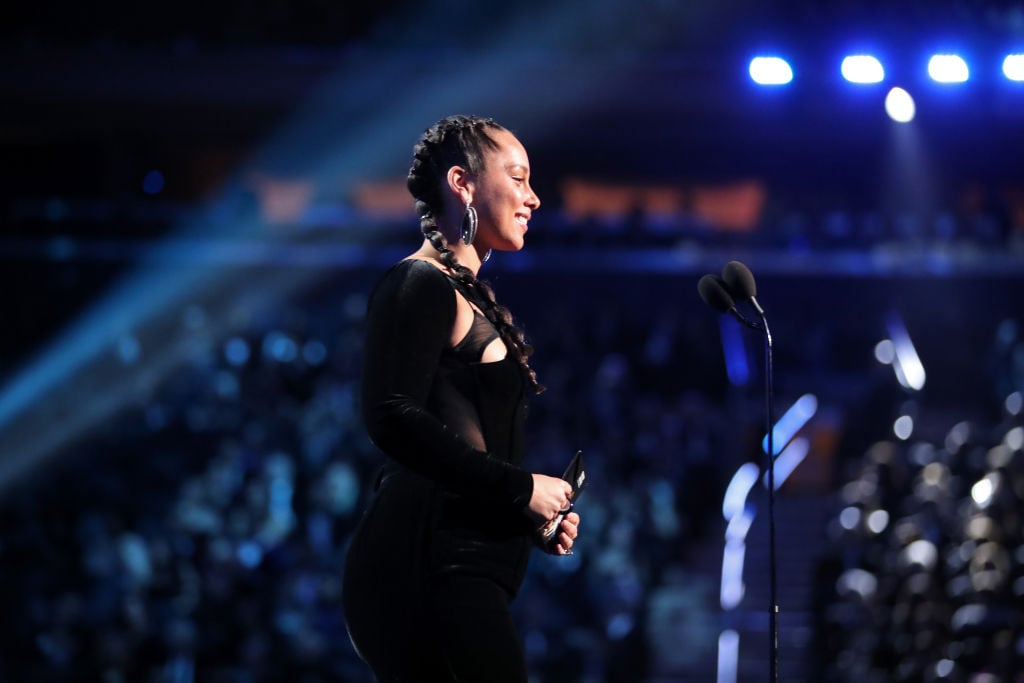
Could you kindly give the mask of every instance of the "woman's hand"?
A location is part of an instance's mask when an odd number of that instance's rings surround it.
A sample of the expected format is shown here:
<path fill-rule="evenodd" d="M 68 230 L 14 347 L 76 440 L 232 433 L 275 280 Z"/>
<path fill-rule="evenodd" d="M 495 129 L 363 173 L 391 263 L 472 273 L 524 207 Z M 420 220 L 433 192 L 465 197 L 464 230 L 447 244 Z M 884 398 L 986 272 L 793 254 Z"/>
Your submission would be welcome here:
<path fill-rule="evenodd" d="M 534 489 L 527 509 L 532 519 L 539 525 L 538 534 L 546 536 L 552 525 L 559 524 L 556 535 L 544 544 L 545 550 L 552 554 L 564 555 L 571 554 L 571 549 L 578 533 L 579 515 L 571 510 L 572 486 L 562 479 L 539 474 L 533 474 Z"/>
<path fill-rule="evenodd" d="M 533 473 L 533 491 L 527 509 L 528 514 L 538 526 L 542 526 L 547 522 L 555 520 L 559 513 L 570 509 L 572 489 L 569 483 L 559 478 Z"/>
<path fill-rule="evenodd" d="M 560 529 L 557 535 L 552 541 L 548 543 L 545 549 L 548 553 L 558 555 L 570 555 L 578 533 L 578 527 L 580 520 L 579 514 L 570 511 L 562 520 L 560 524 Z"/>

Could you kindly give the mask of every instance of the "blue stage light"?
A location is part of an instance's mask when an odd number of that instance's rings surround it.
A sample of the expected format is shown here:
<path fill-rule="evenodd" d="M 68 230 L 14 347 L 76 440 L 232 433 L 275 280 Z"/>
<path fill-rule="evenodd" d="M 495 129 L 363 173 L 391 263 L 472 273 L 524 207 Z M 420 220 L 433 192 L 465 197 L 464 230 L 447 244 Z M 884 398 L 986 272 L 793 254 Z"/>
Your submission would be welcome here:
<path fill-rule="evenodd" d="M 969 79 L 969 69 L 965 60 L 957 54 L 934 54 L 928 62 L 928 74 L 935 81 L 941 83 L 963 83 Z"/>
<path fill-rule="evenodd" d="M 784 85 L 790 83 L 793 79 L 793 69 L 785 59 L 775 56 L 759 56 L 752 59 L 749 65 L 749 73 L 752 80 L 761 85 Z"/>
<path fill-rule="evenodd" d="M 879 83 L 884 80 L 885 76 L 884 68 L 881 63 L 876 57 L 868 55 L 849 55 L 842 60 L 841 67 L 841 72 L 844 79 L 852 83 L 865 84 Z"/>
<path fill-rule="evenodd" d="M 1002 66 L 1002 71 L 1006 78 L 1010 80 L 1020 82 L 1024 81 L 1024 54 L 1010 54 L 1005 57 Z"/>
<path fill-rule="evenodd" d="M 916 112 L 916 106 L 913 98 L 904 88 L 894 87 L 889 92 L 885 100 L 885 110 L 892 120 L 901 123 L 908 123 L 914 119 Z"/>

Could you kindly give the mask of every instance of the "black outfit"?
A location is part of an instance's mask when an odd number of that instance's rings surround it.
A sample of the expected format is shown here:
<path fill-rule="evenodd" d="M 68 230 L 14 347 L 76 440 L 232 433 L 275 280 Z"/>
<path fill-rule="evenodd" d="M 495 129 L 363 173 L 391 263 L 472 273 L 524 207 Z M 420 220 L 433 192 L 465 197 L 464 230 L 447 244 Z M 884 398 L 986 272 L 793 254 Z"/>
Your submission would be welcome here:
<path fill-rule="evenodd" d="M 482 309 L 472 295 L 434 265 L 410 258 L 391 267 L 374 289 L 368 311 L 362 398 L 364 420 L 372 440 L 389 458 L 376 481 L 376 492 L 354 536 L 347 556 L 343 592 L 345 616 L 353 644 L 381 681 L 526 681 L 525 657 L 508 608 L 522 581 L 533 542 L 533 530 L 525 512 L 533 487 L 531 474 L 522 469 L 526 378 L 511 355 L 496 363 L 479 362 L 485 346 L 498 335 L 494 325 L 478 313 L 468 335 L 453 349 L 449 342 L 456 314 L 456 289 Z"/>

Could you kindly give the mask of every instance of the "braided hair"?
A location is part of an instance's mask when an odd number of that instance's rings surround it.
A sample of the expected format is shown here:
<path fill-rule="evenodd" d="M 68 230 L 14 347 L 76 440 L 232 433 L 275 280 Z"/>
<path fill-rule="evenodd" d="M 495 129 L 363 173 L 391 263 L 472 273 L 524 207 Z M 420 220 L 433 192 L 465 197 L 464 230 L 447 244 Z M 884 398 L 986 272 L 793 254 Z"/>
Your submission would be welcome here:
<path fill-rule="evenodd" d="M 474 176 L 483 172 L 485 151 L 499 148 L 498 144 L 487 132 L 508 130 L 492 119 L 476 116 L 454 115 L 442 119 L 426 130 L 414 146 L 413 160 L 407 178 L 407 186 L 415 201 L 415 209 L 420 218 L 420 229 L 424 236 L 439 253 L 442 264 L 451 272 L 460 289 L 479 305 L 485 315 L 497 329 L 504 343 L 520 366 L 525 376 L 537 394 L 545 390 L 528 364 L 528 358 L 533 352 L 533 348 L 525 339 L 524 333 L 514 323 L 510 311 L 496 301 L 494 292 L 488 283 L 477 278 L 473 271 L 458 262 L 454 253 L 449 249 L 447 239 L 437 226 L 437 218 L 443 211 L 442 182 L 451 166 L 461 166 Z"/>

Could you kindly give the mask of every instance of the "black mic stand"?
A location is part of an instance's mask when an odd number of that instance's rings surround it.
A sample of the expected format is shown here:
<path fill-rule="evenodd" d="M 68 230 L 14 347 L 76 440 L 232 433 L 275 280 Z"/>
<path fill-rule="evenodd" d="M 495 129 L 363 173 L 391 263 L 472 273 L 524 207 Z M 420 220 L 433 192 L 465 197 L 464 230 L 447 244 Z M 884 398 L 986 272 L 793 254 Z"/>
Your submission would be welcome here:
<path fill-rule="evenodd" d="M 769 670 L 771 683 L 778 683 L 778 617 L 776 556 L 774 499 L 775 495 L 775 462 L 773 430 L 773 367 L 772 338 L 763 309 L 753 301 L 761 322 L 761 326 L 765 339 L 765 356 L 766 374 L 765 378 L 766 398 L 766 414 L 768 473 L 769 560 L 770 601 L 769 622 L 770 653 Z"/>
<path fill-rule="evenodd" d="M 773 374 L 772 339 L 765 313 L 755 298 L 756 288 L 753 277 L 745 265 L 737 261 L 732 261 L 723 270 L 723 278 L 710 274 L 703 276 L 698 284 L 699 292 L 704 301 L 723 313 L 728 312 L 740 322 L 764 333 L 766 354 L 765 382 L 766 400 L 766 442 L 768 486 L 770 607 L 769 612 L 769 634 L 770 644 L 769 663 L 770 683 L 778 683 L 778 624 L 777 581 L 774 498 L 775 494 L 775 464 L 773 422 Z M 760 324 L 749 320 L 738 311 L 735 304 L 736 296 L 750 303 L 760 318 Z"/>
<path fill-rule="evenodd" d="M 778 683 L 778 619 L 779 609 L 777 599 L 777 573 L 774 500 L 775 496 L 775 483 L 774 468 L 775 462 L 773 430 L 773 352 L 772 337 L 764 311 L 753 297 L 750 301 L 760 319 L 760 324 L 747 320 L 734 307 L 729 310 L 740 321 L 750 327 L 763 332 L 765 340 L 765 364 L 766 370 L 765 381 L 766 403 L 766 441 L 768 487 L 769 553 L 769 637 L 770 641 L 769 658 L 770 683 Z"/>

